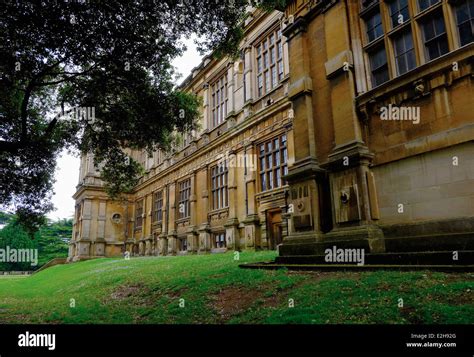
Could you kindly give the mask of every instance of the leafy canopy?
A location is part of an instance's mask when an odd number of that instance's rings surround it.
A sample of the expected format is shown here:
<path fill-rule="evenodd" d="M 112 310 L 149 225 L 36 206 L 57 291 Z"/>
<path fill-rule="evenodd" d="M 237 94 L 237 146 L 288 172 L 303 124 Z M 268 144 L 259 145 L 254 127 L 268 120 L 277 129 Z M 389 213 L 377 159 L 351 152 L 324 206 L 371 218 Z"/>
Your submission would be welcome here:
<path fill-rule="evenodd" d="M 199 44 L 200 50 L 232 55 L 236 53 L 243 33 L 241 26 L 248 8 L 249 0 L 180 0 L 142 0 L 10 1 L 0 1 L 0 205 L 16 207 L 18 218 L 31 231 L 41 225 L 43 214 L 52 209 L 50 201 L 57 155 L 64 149 L 93 154 L 110 194 L 114 196 L 131 189 L 140 175 L 140 165 L 132 160 L 127 160 L 124 148 L 152 150 L 169 148 L 171 133 L 188 131 L 195 128 L 199 113 L 199 99 L 189 93 L 184 93 L 175 87 L 172 60 L 183 53 L 185 49 L 181 40 L 194 34 L 203 39 Z M 284 6 L 285 1 L 279 0 L 260 1 L 260 5 L 269 9 Z"/>

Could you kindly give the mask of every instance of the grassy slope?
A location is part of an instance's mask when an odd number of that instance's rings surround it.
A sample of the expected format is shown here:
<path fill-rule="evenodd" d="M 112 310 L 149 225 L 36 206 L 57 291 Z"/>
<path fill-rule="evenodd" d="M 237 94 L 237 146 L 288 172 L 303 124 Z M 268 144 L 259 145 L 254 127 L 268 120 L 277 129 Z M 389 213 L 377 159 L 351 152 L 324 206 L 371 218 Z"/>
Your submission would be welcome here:
<path fill-rule="evenodd" d="M 240 261 L 235 261 L 232 253 L 218 255 L 125 259 L 103 259 L 52 267 L 31 277 L 0 277 L 0 323 L 474 323 L 474 273 L 450 274 L 427 272 L 394 272 L 386 271 L 355 273 L 303 272 L 244 270 L 237 267 L 240 262 L 269 260 L 274 257 L 275 252 L 241 253 Z M 404 298 L 404 308 L 398 308 L 398 298 Z M 294 299 L 295 308 L 288 308 L 288 299 Z M 76 307 L 70 308 L 70 299 L 75 299 Z M 179 306 L 179 299 L 184 299 L 185 308 Z"/>

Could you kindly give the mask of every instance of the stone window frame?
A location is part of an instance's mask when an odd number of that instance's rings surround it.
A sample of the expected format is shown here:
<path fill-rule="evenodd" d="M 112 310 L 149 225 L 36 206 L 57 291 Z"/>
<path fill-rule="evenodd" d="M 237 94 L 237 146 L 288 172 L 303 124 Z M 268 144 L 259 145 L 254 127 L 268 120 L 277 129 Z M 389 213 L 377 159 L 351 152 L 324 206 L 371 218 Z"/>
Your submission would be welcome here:
<path fill-rule="evenodd" d="M 228 77 L 227 68 L 220 73 L 214 81 L 209 85 L 210 91 L 210 125 L 212 129 L 217 127 L 221 125 L 226 119 L 227 115 L 229 98 L 228 91 Z"/>
<path fill-rule="evenodd" d="M 453 51 L 461 47 L 459 32 L 457 30 L 458 26 L 455 15 L 455 9 L 461 2 L 470 0 L 443 0 L 436 2 L 430 2 L 430 5 L 424 9 L 420 9 L 419 5 L 419 1 L 408 1 L 408 10 L 409 18 L 402 23 L 392 28 L 392 19 L 389 6 L 390 0 L 380 0 L 368 1 L 360 0 L 360 11 L 359 16 L 361 28 L 363 36 L 362 40 L 362 44 L 365 60 L 365 66 L 367 75 L 366 79 L 370 90 L 386 82 L 394 79 L 410 71 L 416 70 L 416 68 L 437 58 L 430 59 L 426 52 L 423 31 L 423 24 L 426 20 L 435 15 L 441 15 L 446 31 L 446 37 L 448 53 Z M 405 72 L 400 72 L 396 59 L 395 41 L 406 32 L 411 33 L 414 53 L 414 67 Z M 374 77 L 374 70 L 371 64 L 371 56 L 382 48 L 385 48 L 388 68 L 388 80 L 377 83 Z M 373 13 L 380 11 L 384 35 L 370 41 L 367 37 L 366 28 L 366 21 Z"/>
<path fill-rule="evenodd" d="M 162 164 L 163 160 L 164 153 L 163 153 L 162 149 L 158 149 L 153 152 L 153 160 L 154 166 L 158 166 Z"/>
<path fill-rule="evenodd" d="M 445 22 L 443 17 L 441 17 L 442 22 L 441 23 L 444 31 L 440 33 L 436 33 L 437 29 L 436 21 L 440 19 L 440 17 L 435 17 L 431 16 L 429 17 L 425 17 L 420 23 L 423 41 L 424 43 L 425 56 L 429 62 L 449 52 L 447 36 L 447 31 Z M 438 54 L 431 58 L 428 47 L 428 43 L 437 43 Z M 427 36 L 426 28 L 429 23 L 433 26 L 434 36 L 429 38 L 425 37 Z M 441 46 L 445 43 L 446 49 L 445 53 Z M 442 12 L 442 9 L 438 10 Z"/>
<path fill-rule="evenodd" d="M 259 179 L 259 191 L 264 192 L 280 188 L 285 185 L 284 181 L 282 177 L 288 174 L 288 136 L 286 132 L 280 134 L 257 144 Z M 272 179 L 272 185 L 271 187 L 267 184 Z M 268 159 L 271 158 L 271 167 L 270 167 Z M 278 147 L 274 146 L 276 141 L 278 141 Z M 276 157 L 279 158 L 277 163 Z"/>
<path fill-rule="evenodd" d="M 178 237 L 177 240 L 177 247 L 178 251 L 183 252 L 187 251 L 188 246 L 187 237 Z"/>
<path fill-rule="evenodd" d="M 134 221 L 135 225 L 135 230 L 138 230 L 143 228 L 143 222 L 144 202 L 144 198 L 140 198 L 142 199 L 138 199 L 135 203 L 135 217 Z"/>
<path fill-rule="evenodd" d="M 220 231 L 222 232 L 218 232 L 212 233 L 212 245 L 214 249 L 226 248 L 227 247 L 226 242 L 226 235 L 225 231 Z"/>
<path fill-rule="evenodd" d="M 177 183 L 177 190 L 178 204 L 176 208 L 178 220 L 190 218 L 191 214 L 190 195 L 191 197 L 191 178 L 187 178 Z M 180 212 L 180 208 L 183 203 L 185 208 L 185 213 Z"/>
<path fill-rule="evenodd" d="M 395 64 L 397 76 L 402 75 L 416 68 L 417 66 L 416 56 L 415 49 L 415 44 L 413 34 L 409 28 L 405 27 L 401 31 L 397 31 L 397 33 L 393 35 L 392 39 Z M 397 50 L 397 43 L 401 43 L 403 48 L 400 48 L 400 51 Z"/>
<path fill-rule="evenodd" d="M 284 66 L 284 44 L 281 25 L 278 21 L 264 35 L 260 37 L 260 40 L 253 45 L 255 53 L 255 69 L 256 97 L 259 98 L 263 97 L 276 88 L 285 79 Z"/>
<path fill-rule="evenodd" d="M 211 203 L 212 211 L 228 208 L 229 206 L 228 179 L 228 170 L 227 161 L 222 164 L 218 164 L 210 168 L 210 177 L 211 199 Z"/>
<path fill-rule="evenodd" d="M 443 0 L 417 0 L 418 7 L 419 11 L 423 11 Z M 422 5 L 424 1 L 425 3 L 426 1 L 426 5 L 424 6 Z"/>
<path fill-rule="evenodd" d="M 380 85 L 384 83 L 389 80 L 389 67 L 387 57 L 387 53 L 384 45 L 382 44 L 378 46 L 375 46 L 369 51 L 367 53 L 369 60 L 370 72 L 372 83 L 376 86 Z M 381 53 L 383 52 L 385 59 L 384 63 L 379 65 L 376 68 L 373 64 L 377 54 Z M 381 74 L 383 77 L 382 81 L 379 79 Z"/>
<path fill-rule="evenodd" d="M 163 220 L 163 207 L 164 197 L 163 190 L 160 190 L 153 193 L 153 222 L 156 223 L 161 223 Z"/>
<path fill-rule="evenodd" d="M 461 25 L 463 25 L 467 23 L 470 23 L 471 31 L 473 30 L 474 26 L 474 10 L 471 14 L 469 3 L 473 1 L 474 0 L 460 0 L 456 1 L 452 1 L 453 5 L 453 15 L 456 27 L 456 33 L 458 36 L 458 45 L 461 47 L 469 44 L 473 42 L 468 42 L 463 44 L 461 41 L 462 41 L 460 30 Z M 459 23 L 458 12 L 458 8 L 459 8 L 464 5 L 467 5 L 470 17 L 469 19 L 461 23 Z"/>
<path fill-rule="evenodd" d="M 395 29 L 403 25 L 407 22 L 405 19 L 406 17 L 411 18 L 410 11 L 409 0 L 386 0 L 385 3 L 387 7 L 389 16 L 390 16 L 391 29 Z M 401 15 L 402 22 L 399 22 Z"/>

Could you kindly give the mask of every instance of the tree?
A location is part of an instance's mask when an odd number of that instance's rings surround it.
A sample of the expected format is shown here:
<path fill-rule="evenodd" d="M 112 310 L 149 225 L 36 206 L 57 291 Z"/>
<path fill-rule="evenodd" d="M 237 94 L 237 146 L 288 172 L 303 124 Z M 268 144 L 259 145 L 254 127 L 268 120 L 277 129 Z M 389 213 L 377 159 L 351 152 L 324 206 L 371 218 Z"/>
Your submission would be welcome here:
<path fill-rule="evenodd" d="M 185 132 L 194 128 L 199 114 L 199 99 L 176 88 L 173 83 L 174 72 L 170 62 L 185 51 L 181 39 L 195 33 L 202 39 L 199 47 L 203 52 L 212 50 L 219 54 L 235 55 L 243 32 L 240 26 L 245 17 L 249 0 L 140 0 L 0 1 L 0 206 L 15 206 L 18 218 L 31 233 L 43 223 L 43 214 L 52 208 L 50 200 L 56 157 L 64 149 L 92 152 L 112 198 L 132 188 L 136 183 L 141 171 L 140 164 L 126 157 L 123 148 L 145 149 L 150 153 L 158 148 L 168 149 L 172 132 Z M 260 1 L 262 7 L 284 6 L 285 1 L 279 0 Z"/>
<path fill-rule="evenodd" d="M 34 249 L 36 244 L 34 240 L 31 240 L 29 236 L 16 221 L 12 221 L 0 230 L 0 248 L 3 252 L 4 258 L 5 260 L 0 261 L 0 271 L 14 271 L 33 270 L 37 267 L 32 267 L 31 262 L 21 262 L 9 261 L 8 257 L 6 257 L 9 248 L 17 250 L 24 249 Z"/>
<path fill-rule="evenodd" d="M 38 268 L 55 258 L 66 258 L 68 254 L 68 243 L 72 235 L 72 231 L 73 223 L 72 219 L 59 219 L 61 220 L 54 221 L 48 220 L 47 224 L 43 225 L 36 234 L 35 240 L 38 251 Z"/>
<path fill-rule="evenodd" d="M 34 239 L 32 240 L 25 229 L 18 221 L 17 217 L 0 212 L 0 217 L 8 217 L 8 224 L 2 229 L 0 229 L 0 249 L 6 250 L 8 246 L 11 249 L 38 249 L 38 260 L 36 266 L 32 266 L 30 262 L 0 262 L 0 271 L 23 270 L 35 270 L 55 258 L 66 258 L 68 253 L 68 242 L 72 234 L 72 219 L 65 219 L 54 221 L 48 220 L 34 235 Z"/>

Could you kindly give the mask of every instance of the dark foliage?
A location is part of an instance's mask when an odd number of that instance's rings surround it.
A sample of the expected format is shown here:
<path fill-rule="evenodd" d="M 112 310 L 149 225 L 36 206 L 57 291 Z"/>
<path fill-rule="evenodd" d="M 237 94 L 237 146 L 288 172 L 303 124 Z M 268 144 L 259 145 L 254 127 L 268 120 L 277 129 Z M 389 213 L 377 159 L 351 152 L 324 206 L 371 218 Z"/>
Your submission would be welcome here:
<path fill-rule="evenodd" d="M 199 99 L 191 94 L 180 92 L 174 85 L 174 72 L 170 62 L 185 51 L 180 39 L 195 34 L 203 39 L 199 46 L 202 51 L 214 51 L 221 54 L 235 55 L 243 33 L 239 25 L 245 17 L 248 0 L 216 1 L 166 0 L 26 1 L 7 1 L 0 1 L 0 206 L 15 206 L 18 217 L 28 231 L 33 232 L 43 223 L 42 215 L 51 209 L 50 198 L 57 155 L 64 149 L 93 153 L 111 195 L 115 196 L 130 189 L 139 177 L 141 169 L 137 163 L 127 158 L 122 148 L 146 149 L 150 152 L 158 148 L 168 149 L 173 131 L 184 132 L 195 128 L 198 115 Z M 259 1 L 266 8 L 282 7 L 286 1 L 278 0 Z M 84 113 L 76 108 L 87 108 Z"/>

